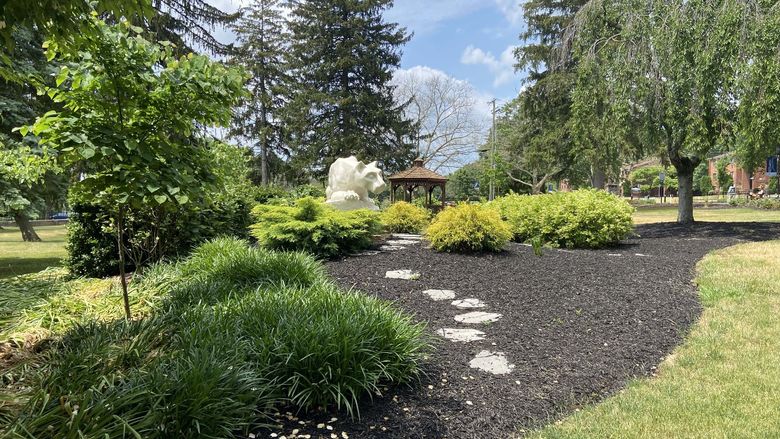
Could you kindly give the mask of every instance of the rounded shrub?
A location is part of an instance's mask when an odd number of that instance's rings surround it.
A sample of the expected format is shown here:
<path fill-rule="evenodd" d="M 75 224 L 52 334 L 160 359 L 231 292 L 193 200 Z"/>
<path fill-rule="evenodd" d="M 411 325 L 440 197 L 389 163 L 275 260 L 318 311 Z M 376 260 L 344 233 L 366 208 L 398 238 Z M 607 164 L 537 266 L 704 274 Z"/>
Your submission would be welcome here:
<path fill-rule="evenodd" d="M 334 209 L 318 199 L 307 197 L 297 201 L 295 206 L 257 205 L 253 211 L 257 221 L 251 228 L 252 235 L 257 238 L 260 245 L 268 249 L 302 251 L 321 257 L 330 258 L 369 248 L 373 243 L 373 235 L 381 230 L 379 215 L 366 209 L 351 211 L 341 211 Z"/>
<path fill-rule="evenodd" d="M 488 205 L 495 208 L 510 225 L 514 240 L 520 242 L 539 242 L 556 247 L 577 248 L 599 248 L 615 244 L 626 237 L 633 229 L 632 215 L 635 209 L 625 201 L 604 191 L 594 190 L 580 190 L 572 192 L 558 192 L 541 195 L 522 195 L 512 194 L 498 198 Z"/>
<path fill-rule="evenodd" d="M 393 204 L 381 213 L 381 221 L 386 230 L 393 233 L 420 233 L 428 225 L 430 217 L 427 209 L 402 201 Z"/>
<path fill-rule="evenodd" d="M 512 235 L 508 225 L 501 218 L 497 212 L 478 204 L 464 204 L 453 207 L 448 207 L 438 214 L 426 231 L 426 236 L 436 251 L 455 252 L 467 252 L 500 251 Z"/>

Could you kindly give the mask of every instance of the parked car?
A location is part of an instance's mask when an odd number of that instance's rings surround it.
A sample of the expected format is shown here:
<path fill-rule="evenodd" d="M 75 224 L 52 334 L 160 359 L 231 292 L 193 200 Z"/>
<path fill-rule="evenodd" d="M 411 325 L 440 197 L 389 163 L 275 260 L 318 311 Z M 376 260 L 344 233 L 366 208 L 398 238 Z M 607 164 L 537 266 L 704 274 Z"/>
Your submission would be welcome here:
<path fill-rule="evenodd" d="M 50 216 L 50 219 L 55 220 L 63 220 L 68 219 L 69 216 L 68 213 L 64 212 L 59 212 Z"/>

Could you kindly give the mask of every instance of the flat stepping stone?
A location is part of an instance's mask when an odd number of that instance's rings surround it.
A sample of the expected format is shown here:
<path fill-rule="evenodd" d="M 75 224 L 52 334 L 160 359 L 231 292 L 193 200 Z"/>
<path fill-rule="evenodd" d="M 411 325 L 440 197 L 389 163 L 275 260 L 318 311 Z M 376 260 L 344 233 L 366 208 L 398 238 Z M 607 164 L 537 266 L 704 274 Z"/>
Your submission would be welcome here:
<path fill-rule="evenodd" d="M 495 375 L 508 374 L 514 369 L 515 365 L 509 363 L 503 352 L 492 352 L 487 350 L 483 350 L 476 355 L 476 357 L 469 362 L 470 367 L 485 371 Z"/>
<path fill-rule="evenodd" d="M 397 233 L 395 234 L 391 234 L 391 237 L 398 239 L 412 240 L 416 240 L 418 241 L 422 239 L 422 235 L 414 234 L 407 234 Z"/>
<path fill-rule="evenodd" d="M 385 277 L 391 279 L 395 279 L 414 280 L 420 278 L 420 273 L 409 270 L 403 269 L 405 270 L 399 270 L 387 271 Z"/>
<path fill-rule="evenodd" d="M 461 323 L 469 324 L 490 323 L 494 322 L 501 318 L 503 315 L 495 313 L 491 313 L 476 311 L 467 313 L 455 316 L 455 320 Z"/>
<path fill-rule="evenodd" d="M 398 246 L 409 245 L 414 245 L 419 244 L 419 241 L 403 239 L 397 239 L 395 240 L 390 240 L 386 241 L 387 246 L 388 245 Z"/>
<path fill-rule="evenodd" d="M 466 299 L 456 300 L 451 303 L 453 306 L 464 309 L 473 308 L 482 308 L 486 306 L 484 302 L 476 298 L 464 298 Z"/>
<path fill-rule="evenodd" d="M 432 300 L 437 301 L 447 300 L 454 299 L 456 296 L 455 292 L 451 290 L 433 289 L 423 291 L 423 294 L 429 296 Z"/>
<path fill-rule="evenodd" d="M 396 251 L 405 249 L 407 247 L 392 245 L 383 245 L 378 248 L 382 251 Z"/>
<path fill-rule="evenodd" d="M 471 342 L 485 339 L 485 333 L 481 331 L 474 329 L 452 328 L 442 328 L 437 331 L 437 334 L 449 340 L 456 342 Z"/>
<path fill-rule="evenodd" d="M 382 252 L 375 250 L 368 250 L 370 251 L 365 251 L 357 253 L 353 256 L 372 256 L 380 254 Z"/>

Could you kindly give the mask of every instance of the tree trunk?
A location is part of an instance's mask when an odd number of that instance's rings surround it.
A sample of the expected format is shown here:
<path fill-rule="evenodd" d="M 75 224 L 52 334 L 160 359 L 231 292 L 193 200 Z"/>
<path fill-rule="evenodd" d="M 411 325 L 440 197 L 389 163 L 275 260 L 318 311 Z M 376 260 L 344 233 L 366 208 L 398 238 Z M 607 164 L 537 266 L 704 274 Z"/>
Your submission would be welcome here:
<path fill-rule="evenodd" d="M 119 262 L 120 280 L 123 294 L 124 308 L 127 320 L 132 318 L 130 307 L 127 282 L 125 270 L 125 260 L 124 233 L 124 206 L 120 206 L 116 222 L 117 232 L 117 238 L 119 257 Z"/>
<path fill-rule="evenodd" d="M 606 185 L 606 174 L 603 169 L 593 167 L 592 171 L 591 180 L 592 187 L 601 190 L 605 189 Z"/>
<path fill-rule="evenodd" d="M 689 224 L 694 222 L 693 211 L 693 169 L 677 169 L 678 181 L 678 191 L 679 201 L 677 222 L 681 224 Z"/>
<path fill-rule="evenodd" d="M 14 212 L 14 219 L 20 230 L 22 235 L 23 241 L 28 242 L 40 242 L 41 238 L 38 236 L 28 218 L 24 213 L 18 212 Z"/>

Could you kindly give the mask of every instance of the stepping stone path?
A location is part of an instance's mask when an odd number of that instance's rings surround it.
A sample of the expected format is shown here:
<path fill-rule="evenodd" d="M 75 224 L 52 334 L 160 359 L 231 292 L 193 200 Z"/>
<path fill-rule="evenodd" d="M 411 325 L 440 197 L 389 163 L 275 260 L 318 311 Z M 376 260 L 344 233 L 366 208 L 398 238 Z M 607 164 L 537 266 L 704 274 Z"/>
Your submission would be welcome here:
<path fill-rule="evenodd" d="M 394 270 L 392 271 L 387 271 L 385 277 L 391 279 L 395 279 L 414 280 L 420 277 L 420 274 L 411 270 Z"/>
<path fill-rule="evenodd" d="M 465 298 L 467 299 L 456 300 L 451 303 L 455 307 L 464 309 L 467 308 L 482 308 L 486 306 L 484 302 L 478 299 L 474 298 Z"/>
<path fill-rule="evenodd" d="M 503 316 L 500 314 L 494 313 L 490 313 L 478 311 L 472 312 L 455 316 L 455 320 L 461 323 L 469 324 L 490 323 L 495 322 Z"/>
<path fill-rule="evenodd" d="M 486 371 L 496 375 L 509 373 L 515 368 L 514 364 L 510 364 L 503 352 L 492 352 L 487 350 L 483 350 L 477 354 L 475 358 L 471 360 L 469 364 L 471 367 Z"/>
<path fill-rule="evenodd" d="M 432 289 L 423 291 L 423 294 L 429 296 L 432 300 L 437 301 L 447 300 L 454 299 L 456 296 L 454 291 L 450 290 Z"/>
<path fill-rule="evenodd" d="M 386 243 L 388 245 L 399 246 L 410 245 L 414 245 L 420 243 L 420 241 L 416 240 L 400 239 L 396 239 L 394 240 L 387 240 Z"/>
<path fill-rule="evenodd" d="M 396 233 L 398 234 L 393 234 L 391 235 L 392 237 L 397 239 L 412 240 L 420 241 L 423 237 L 421 235 L 413 234 L 408 234 Z"/>
<path fill-rule="evenodd" d="M 481 331 L 474 329 L 448 328 L 442 328 L 437 331 L 438 334 L 447 339 L 457 342 L 471 342 L 485 339 L 485 333 Z"/>
<path fill-rule="evenodd" d="M 494 352 L 487 350 L 482 350 L 469 362 L 469 366 L 495 375 L 499 375 L 511 373 L 515 366 L 509 362 L 503 352 Z M 443 328 L 436 330 L 437 334 L 450 341 L 462 343 L 478 342 L 487 338 L 485 332 L 471 328 Z M 496 322 L 501 318 L 502 314 L 479 311 L 472 311 L 454 317 L 455 321 L 462 324 L 481 324 Z M 405 245 L 412 245 L 420 243 L 422 237 L 418 235 L 404 234 L 392 234 L 393 239 L 387 241 L 385 245 L 379 248 L 383 251 L 403 250 Z M 460 309 L 486 308 L 488 304 L 477 298 L 464 298 L 451 301 L 451 305 Z M 429 289 L 422 292 L 432 300 L 437 301 L 451 300 L 456 298 L 456 292 L 452 290 L 440 289 Z M 391 279 L 413 280 L 420 278 L 420 273 L 407 269 L 387 271 L 385 277 Z"/>
<path fill-rule="evenodd" d="M 382 251 L 393 251 L 402 250 L 406 248 L 402 246 L 392 245 L 383 245 L 378 248 Z"/>

